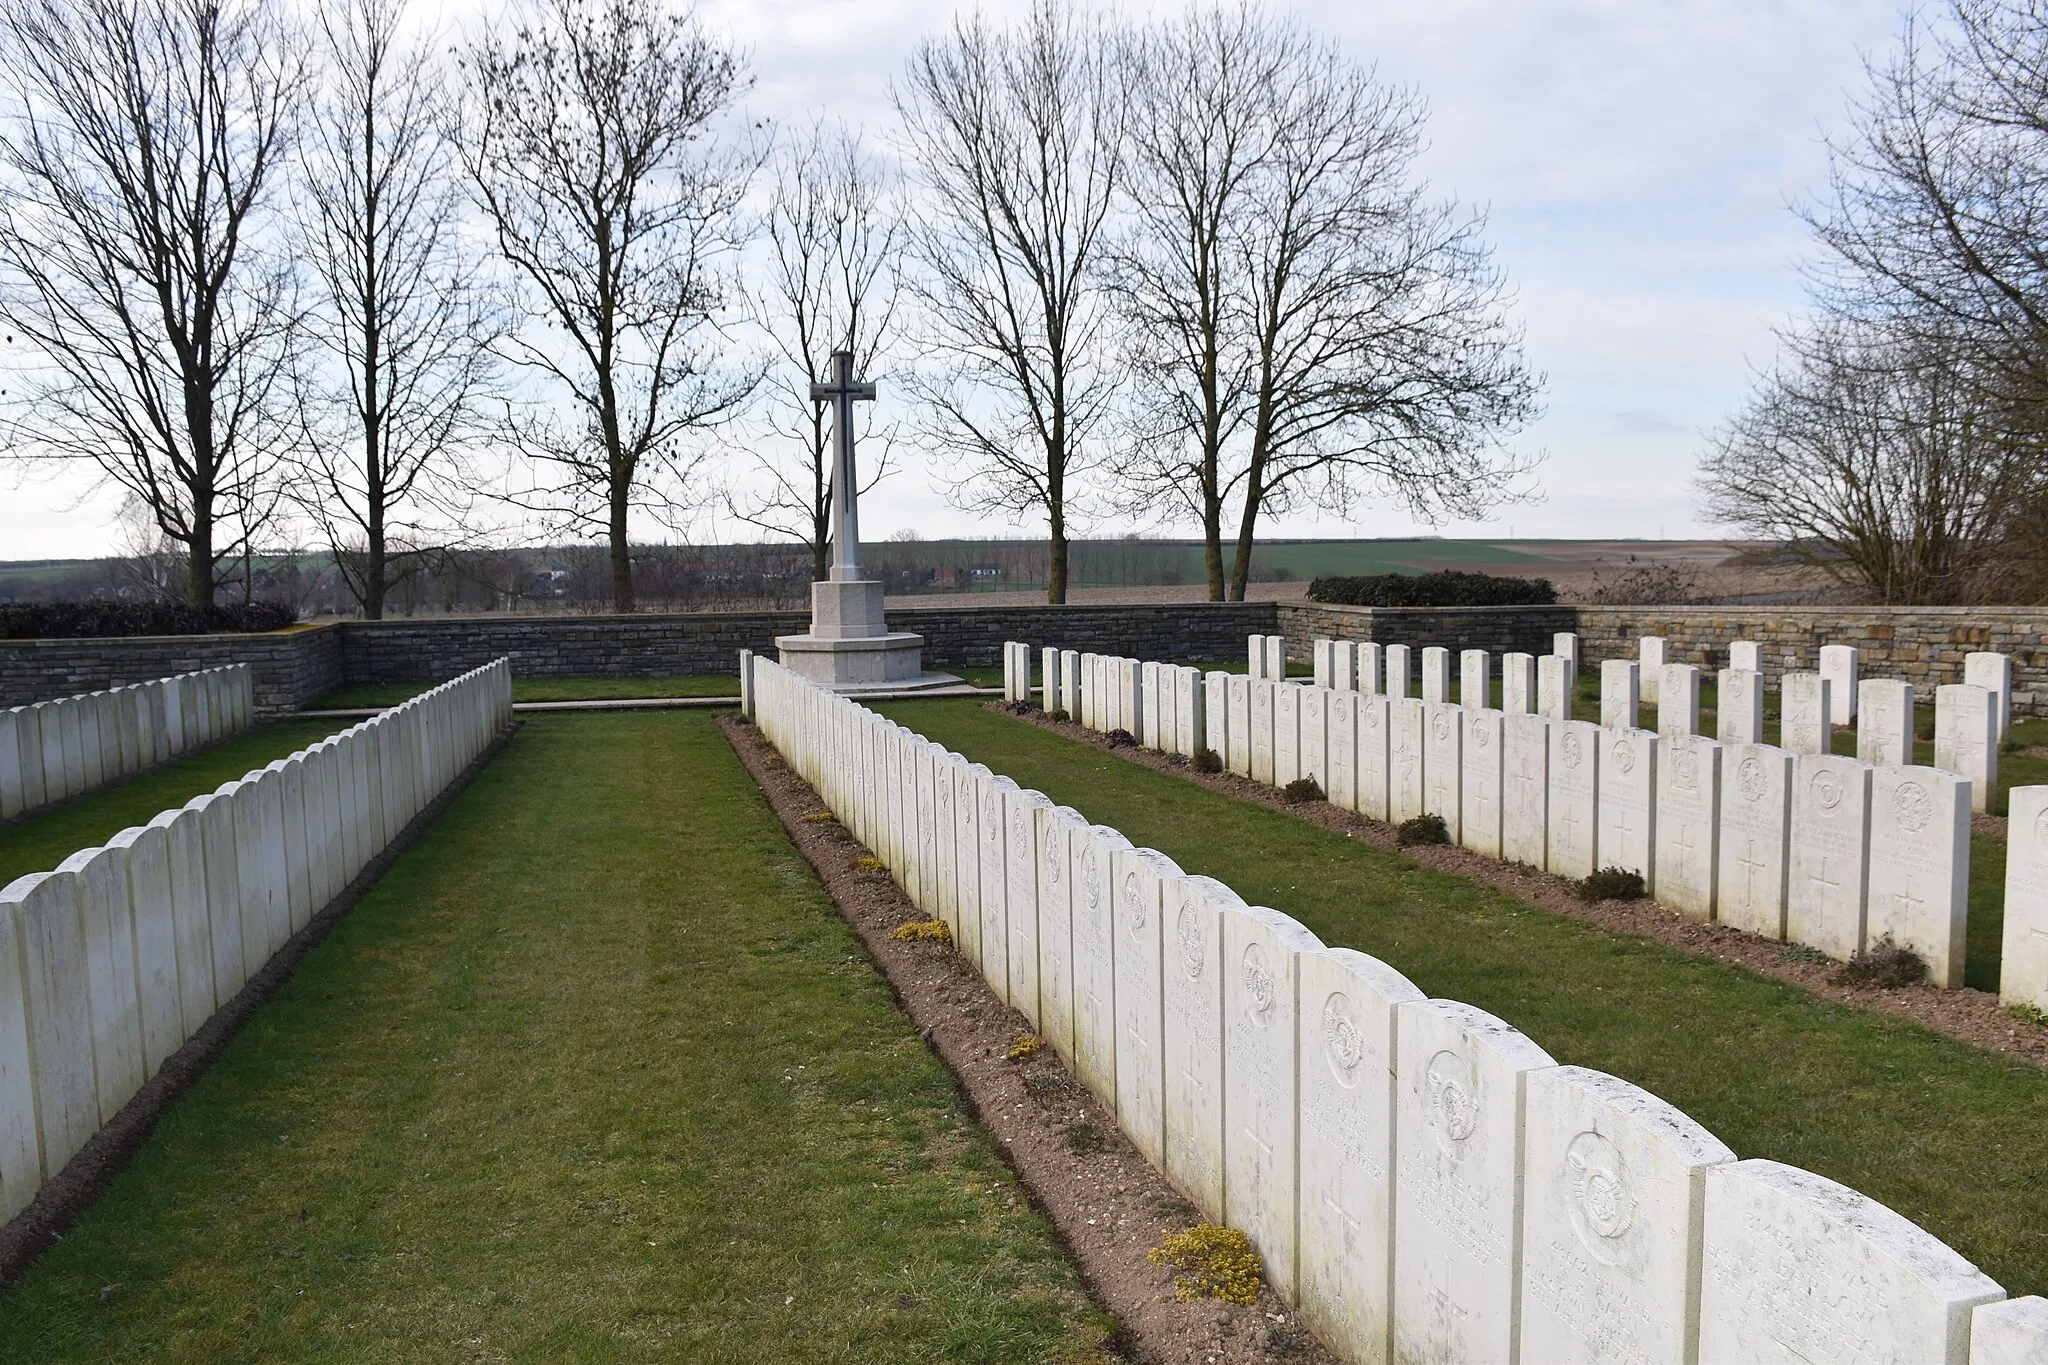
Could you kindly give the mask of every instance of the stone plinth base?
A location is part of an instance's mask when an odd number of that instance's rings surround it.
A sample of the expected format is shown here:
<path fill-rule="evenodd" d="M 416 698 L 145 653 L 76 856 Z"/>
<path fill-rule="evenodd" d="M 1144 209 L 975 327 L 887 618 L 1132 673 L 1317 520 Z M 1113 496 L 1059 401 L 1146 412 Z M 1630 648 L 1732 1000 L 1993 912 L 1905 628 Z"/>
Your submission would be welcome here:
<path fill-rule="evenodd" d="M 822 639 L 880 639 L 888 636 L 883 609 L 884 586 L 880 581 L 858 580 L 854 581 L 815 581 L 811 586 L 813 611 L 810 637 Z"/>
<path fill-rule="evenodd" d="M 961 681 L 952 675 L 923 673 L 922 664 L 922 635 L 898 632 L 859 638 L 823 638 L 814 633 L 777 637 L 780 664 L 802 676 L 834 690 L 878 689 L 887 690 L 947 686 Z"/>

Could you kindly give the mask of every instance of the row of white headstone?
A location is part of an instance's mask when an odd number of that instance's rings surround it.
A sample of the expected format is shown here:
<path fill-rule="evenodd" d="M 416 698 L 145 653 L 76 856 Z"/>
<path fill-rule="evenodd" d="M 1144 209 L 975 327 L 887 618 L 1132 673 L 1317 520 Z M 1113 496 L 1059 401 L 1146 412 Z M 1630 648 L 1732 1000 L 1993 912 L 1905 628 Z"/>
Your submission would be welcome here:
<path fill-rule="evenodd" d="M 1398 644 L 1384 650 L 1391 696 L 1069 651 L 1045 651 L 1044 670 L 1071 716 L 1098 732 L 1124 730 L 1148 747 L 1190 755 L 1207 748 L 1232 772 L 1277 788 L 1312 777 L 1333 804 L 1391 824 L 1438 815 L 1452 841 L 1481 854 L 1578 880 L 1609 866 L 1641 874 L 1647 893 L 1671 909 L 1847 960 L 1884 938 L 1923 957 L 1937 986 L 1961 985 L 1967 941 L 1972 783 L 1952 772 L 1637 729 L 1451 702 L 1447 671 L 1425 668 L 1425 697 L 1405 697 Z M 2012 1001 L 2048 1000 L 2048 915 L 2038 891 L 2021 886 L 2008 898 L 2001 991 Z M 2014 823 L 2012 870 L 2048 862 L 2048 824 Z M 1488 697 L 1487 654 L 1463 654 L 1464 696 Z"/>
<path fill-rule="evenodd" d="M 254 716 L 252 677 L 249 666 L 239 663 L 0 711 L 0 819 L 8 819 L 148 769 L 251 726 Z"/>
<path fill-rule="evenodd" d="M 2010 1365 L 2048 1351 L 2048 1301 L 2015 1300 L 1953 1250 L 1894 1212 L 1835 1182 L 1770 1160 L 1744 1160 L 1675 1108 L 1622 1079 L 1555 1061 L 1509 1025 L 1462 1002 L 1429 999 L 1388 963 L 1326 944 L 1284 913 L 1246 903 L 1218 880 L 1186 874 L 1167 857 L 763 659 L 754 661 L 750 702 L 762 731 L 926 913 L 942 919 L 993 990 L 1057 1050 L 1135 1144 L 1207 1217 L 1243 1229 L 1263 1255 L 1268 1282 L 1348 1361 L 1655 1362 L 1931 1361 Z"/>
<path fill-rule="evenodd" d="M 53 871 L 20 877 L 0 890 L 0 1221 L 16 1214 L 196 1031 L 363 870 L 511 721 L 510 662 L 499 659 L 369 719 L 67 858 Z"/>

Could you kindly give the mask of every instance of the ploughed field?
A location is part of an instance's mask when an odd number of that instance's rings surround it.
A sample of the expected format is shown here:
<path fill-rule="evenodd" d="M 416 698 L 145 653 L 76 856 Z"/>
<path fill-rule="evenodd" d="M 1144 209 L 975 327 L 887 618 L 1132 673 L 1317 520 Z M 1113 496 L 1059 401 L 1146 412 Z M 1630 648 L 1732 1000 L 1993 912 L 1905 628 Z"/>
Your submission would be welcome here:
<path fill-rule="evenodd" d="M 1286 911 L 1328 943 L 1381 957 L 1430 994 L 1470 1002 L 1519 1028 L 1560 1062 L 1603 1070 L 1645 1087 L 1707 1127 L 1743 1157 L 1768 1157 L 1831 1177 L 1889 1206 L 1934 1233 L 2016 1295 L 2048 1292 L 2048 1069 L 1947 1038 L 1897 1016 L 1823 1000 L 1798 987 L 1549 912 L 1292 817 L 1136 764 L 963 700 L 884 704 L 880 709 L 949 748 L 1171 857 L 1187 872 L 1217 877 L 1250 902 Z"/>
<path fill-rule="evenodd" d="M 1052 1238 L 704 711 L 537 716 L 259 1011 L 70 1234 L 0 1296 L 0 1361 L 618 1359 L 769 1361 L 1056 1360 L 1091 1355 L 1108 1327 Z M 193 794 L 165 789 L 126 824 Z M 314 736 L 259 732 L 283 753 Z"/>

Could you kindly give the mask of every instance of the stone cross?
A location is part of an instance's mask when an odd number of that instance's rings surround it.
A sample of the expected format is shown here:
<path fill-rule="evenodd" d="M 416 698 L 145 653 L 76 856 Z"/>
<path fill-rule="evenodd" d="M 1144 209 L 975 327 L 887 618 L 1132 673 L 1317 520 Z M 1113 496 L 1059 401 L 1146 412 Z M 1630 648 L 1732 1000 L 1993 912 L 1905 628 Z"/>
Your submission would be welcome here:
<path fill-rule="evenodd" d="M 853 377 L 853 358 L 850 351 L 838 350 L 830 355 L 830 382 L 811 384 L 810 395 L 812 402 L 833 404 L 834 452 L 831 481 L 832 510 L 831 531 L 835 552 L 829 575 L 834 582 L 852 582 L 860 579 L 857 561 L 858 535 L 852 406 L 855 401 L 875 401 L 877 394 L 874 382 L 856 382 Z"/>

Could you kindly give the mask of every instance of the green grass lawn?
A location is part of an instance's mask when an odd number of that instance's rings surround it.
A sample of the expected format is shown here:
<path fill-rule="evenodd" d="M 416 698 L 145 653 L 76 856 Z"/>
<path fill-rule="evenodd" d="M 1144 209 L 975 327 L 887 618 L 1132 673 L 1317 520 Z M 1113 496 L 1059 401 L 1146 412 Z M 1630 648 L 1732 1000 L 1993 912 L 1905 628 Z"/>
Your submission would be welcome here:
<path fill-rule="evenodd" d="M 346 723 L 329 719 L 295 719 L 268 724 L 202 750 L 0 829 L 0 886 L 26 873 L 51 870 L 74 851 L 100 845 L 123 828 L 145 824 L 158 814 L 346 728 Z"/>
<path fill-rule="evenodd" d="M 556 701 L 739 696 L 738 674 L 584 678 L 527 678 L 514 675 L 513 686 L 515 702 L 547 702 Z M 429 689 L 434 683 L 352 684 L 326 694 L 304 709 L 347 709 L 394 706 Z"/>
<path fill-rule="evenodd" d="M 256 1015 L 77 1228 L 0 1298 L 0 1361 L 375 1361 L 668 1359 L 713 1362 L 1049 1361 L 1084 1357 L 1108 1325 L 1006 1168 L 705 713 L 542 715 L 521 734 Z"/>
<path fill-rule="evenodd" d="M 1633 936 L 1610 934 L 1292 818 L 1130 763 L 965 702 L 930 701 L 885 706 L 903 723 L 1176 859 L 1185 870 L 1219 877 L 1247 899 L 1289 912 L 1329 942 L 1381 956 L 1430 993 L 1470 1002 L 1515 1024 L 1561 1061 L 1598 1068 L 1634 1081 L 1678 1106 L 1747 1157 L 1769 1157 L 1810 1169 L 1861 1190 L 1929 1228 L 2017 1294 L 2048 1292 L 2048 1070 L 1944 1038 L 1898 1016 L 1823 1002 L 1803 990 Z"/>

